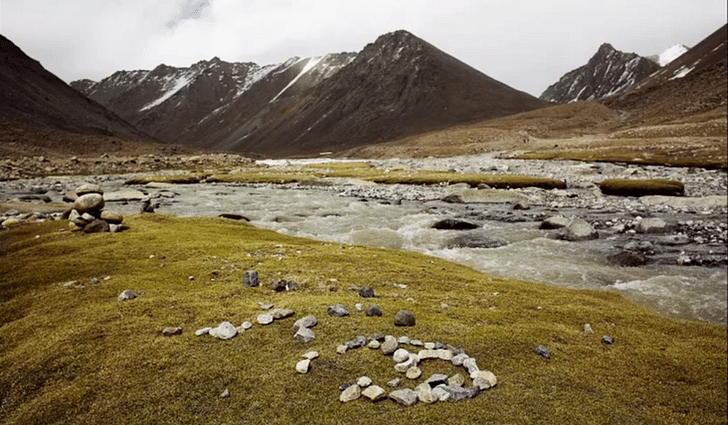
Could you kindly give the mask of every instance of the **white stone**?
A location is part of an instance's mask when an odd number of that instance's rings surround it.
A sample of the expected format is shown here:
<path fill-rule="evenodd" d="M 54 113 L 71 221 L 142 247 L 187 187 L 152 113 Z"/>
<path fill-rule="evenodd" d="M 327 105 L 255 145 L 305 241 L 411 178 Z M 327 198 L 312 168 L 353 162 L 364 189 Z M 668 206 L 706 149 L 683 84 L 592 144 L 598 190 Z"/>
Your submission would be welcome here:
<path fill-rule="evenodd" d="M 237 328 L 229 322 L 226 321 L 221 323 L 218 327 L 214 328 L 209 331 L 209 334 L 217 338 L 225 340 L 230 339 L 234 337 L 238 334 Z"/>
<path fill-rule="evenodd" d="M 376 385 L 369 386 L 361 392 L 362 395 L 368 398 L 372 401 L 377 401 L 386 398 L 387 395 L 385 390 L 380 387 Z"/>
<path fill-rule="evenodd" d="M 368 377 L 367 376 L 363 376 L 358 379 L 357 384 L 358 385 L 363 388 L 364 387 L 366 387 L 372 384 L 372 380 Z"/>
<path fill-rule="evenodd" d="M 358 385 L 354 384 L 346 388 L 340 395 L 339 400 L 344 403 L 352 401 L 358 399 L 361 395 L 361 389 Z"/>
<path fill-rule="evenodd" d="M 411 380 L 415 380 L 421 376 L 422 372 L 420 368 L 415 366 L 416 367 L 410 367 L 406 372 L 406 377 Z"/>
<path fill-rule="evenodd" d="M 482 390 L 488 389 L 493 387 L 497 385 L 497 378 L 492 372 L 488 371 L 478 371 L 473 380 L 473 385 L 478 387 Z"/>
<path fill-rule="evenodd" d="M 337 354 L 345 354 L 348 349 L 349 348 L 345 345 L 341 344 L 342 345 L 338 345 L 336 349 Z"/>
<path fill-rule="evenodd" d="M 419 401 L 426 403 L 433 403 L 438 401 L 438 397 L 433 393 L 430 386 L 426 383 L 422 383 L 415 388 L 415 392 L 417 393 L 417 397 Z"/>
<path fill-rule="evenodd" d="M 316 351 L 309 351 L 303 355 L 303 358 L 307 359 L 312 360 L 319 357 L 319 353 Z"/>
<path fill-rule="evenodd" d="M 257 322 L 262 325 L 266 325 L 272 323 L 274 319 L 272 315 L 268 314 L 259 314 L 257 318 Z"/>
<path fill-rule="evenodd" d="M 197 329 L 199 330 L 195 331 L 195 335 L 198 336 L 209 334 L 210 330 L 214 329 L 211 327 L 204 327 L 206 328 Z"/>
<path fill-rule="evenodd" d="M 400 363 L 408 360 L 410 356 L 410 354 L 407 350 L 403 349 L 400 348 L 395 351 L 393 355 L 393 359 L 396 363 Z"/>
<path fill-rule="evenodd" d="M 309 371 L 311 359 L 303 359 L 296 364 L 296 370 L 298 373 L 305 374 Z"/>
<path fill-rule="evenodd" d="M 466 368 L 468 372 L 471 376 L 475 373 L 480 371 L 479 367 L 477 366 L 476 361 L 474 358 L 467 358 L 467 359 L 463 361 L 462 365 Z"/>

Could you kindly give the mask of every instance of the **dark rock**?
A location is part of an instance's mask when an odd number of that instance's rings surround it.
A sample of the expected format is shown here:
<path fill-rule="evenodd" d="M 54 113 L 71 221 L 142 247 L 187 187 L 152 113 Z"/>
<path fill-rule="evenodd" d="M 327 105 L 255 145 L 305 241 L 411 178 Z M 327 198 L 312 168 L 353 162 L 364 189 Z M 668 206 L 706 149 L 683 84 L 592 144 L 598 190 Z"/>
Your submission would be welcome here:
<path fill-rule="evenodd" d="M 623 250 L 616 253 L 612 254 L 607 257 L 609 264 L 620 267 L 637 267 L 646 264 L 646 259 L 643 253 L 637 251 L 631 250 Z"/>
<path fill-rule="evenodd" d="M 237 214 L 224 213 L 219 215 L 219 217 L 224 218 L 235 220 L 242 220 L 248 222 L 251 220 L 244 216 Z"/>
<path fill-rule="evenodd" d="M 260 285 L 258 273 L 257 271 L 251 270 L 252 271 L 247 271 L 244 273 L 243 280 L 243 285 L 246 287 L 257 287 Z"/>
<path fill-rule="evenodd" d="M 508 242 L 504 239 L 497 237 L 491 236 L 482 231 L 472 231 L 455 237 L 447 241 L 445 245 L 448 248 L 496 248 L 508 245 Z"/>
<path fill-rule="evenodd" d="M 376 304 L 373 304 L 367 308 L 366 313 L 365 311 L 366 316 L 382 316 L 382 312 L 380 307 Z"/>
<path fill-rule="evenodd" d="M 348 310 L 344 305 L 340 304 L 336 304 L 334 305 L 329 306 L 327 311 L 329 315 L 337 317 L 342 317 L 350 315 Z"/>
<path fill-rule="evenodd" d="M 548 348 L 542 345 L 539 345 L 535 350 L 536 354 L 537 354 L 546 359 L 550 359 L 550 354 Z"/>
<path fill-rule="evenodd" d="M 367 341 L 366 337 L 362 336 L 358 336 L 353 340 L 345 342 L 346 347 L 349 349 L 354 349 L 362 347 L 366 345 Z"/>
<path fill-rule="evenodd" d="M 449 218 L 447 219 L 441 220 L 435 223 L 431 226 L 433 229 L 446 230 L 470 230 L 475 229 L 479 227 L 478 225 L 470 222 Z"/>
<path fill-rule="evenodd" d="M 564 228 L 569 225 L 571 221 L 564 217 L 559 215 L 559 216 L 550 217 L 543 221 L 540 226 L 540 229 L 544 229 L 548 230 L 553 229 L 559 229 Z"/>
<path fill-rule="evenodd" d="M 395 326 L 415 326 L 415 319 L 414 315 L 410 312 L 406 310 L 401 310 L 396 313 L 394 321 Z"/>
<path fill-rule="evenodd" d="M 613 344 L 614 343 L 614 339 L 611 336 L 605 335 L 602 338 L 602 343 L 609 345 Z"/>
<path fill-rule="evenodd" d="M 103 220 L 97 219 L 89 223 L 84 226 L 83 231 L 86 233 L 93 233 L 110 232 L 110 228 L 109 223 Z"/>
<path fill-rule="evenodd" d="M 371 298 L 375 296 L 374 289 L 371 287 L 364 287 L 358 291 L 359 296 L 366 298 Z"/>
<path fill-rule="evenodd" d="M 130 289 L 124 291 L 119 295 L 118 299 L 119 301 L 123 301 L 130 300 L 136 298 L 136 295 L 134 291 Z"/>
<path fill-rule="evenodd" d="M 661 179 L 635 180 L 637 179 L 610 179 L 599 183 L 599 187 L 605 195 L 624 196 L 634 196 L 639 197 L 652 195 L 675 196 L 684 196 L 685 193 L 684 184 L 676 181 Z"/>
<path fill-rule="evenodd" d="M 447 382 L 448 376 L 444 374 L 433 374 L 432 376 L 423 382 L 427 384 L 432 388 L 433 388 L 441 384 L 446 384 Z"/>
<path fill-rule="evenodd" d="M 287 282 L 284 280 L 280 280 L 278 281 L 274 281 L 270 282 L 270 286 L 273 291 L 277 292 L 281 292 L 286 290 L 287 288 Z"/>
<path fill-rule="evenodd" d="M 462 198 L 459 194 L 450 194 L 441 199 L 443 200 L 441 201 L 448 203 L 464 203 L 463 199 Z"/>
<path fill-rule="evenodd" d="M 680 234 L 676 234 L 678 235 L 673 235 L 661 237 L 657 241 L 658 244 L 669 246 L 675 246 L 686 245 L 691 243 L 691 239 L 687 236 Z"/>

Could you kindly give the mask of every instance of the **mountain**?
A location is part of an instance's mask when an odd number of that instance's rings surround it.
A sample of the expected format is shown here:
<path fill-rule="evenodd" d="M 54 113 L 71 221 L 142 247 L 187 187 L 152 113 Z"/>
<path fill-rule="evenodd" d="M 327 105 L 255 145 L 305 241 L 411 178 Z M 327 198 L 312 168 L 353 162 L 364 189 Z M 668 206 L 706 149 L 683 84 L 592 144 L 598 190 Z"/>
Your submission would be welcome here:
<path fill-rule="evenodd" d="M 52 129 L 84 134 L 94 134 L 144 140 L 152 139 L 98 103 L 87 98 L 48 71 L 38 62 L 29 57 L 17 46 L 4 36 L 0 35 L 0 102 L 0 117 L 7 126 L 15 124 L 43 129 Z"/>
<path fill-rule="evenodd" d="M 702 114 L 710 113 L 725 120 L 725 109 L 727 104 L 728 78 L 727 63 L 728 59 L 728 36 L 727 25 L 720 28 L 666 66 L 662 68 L 627 92 L 606 101 L 606 105 L 614 109 L 629 111 L 633 120 L 649 120 L 661 122 Z"/>
<path fill-rule="evenodd" d="M 664 67 L 684 53 L 690 49 L 688 47 L 681 44 L 676 44 L 667 49 L 661 53 L 653 55 L 647 56 L 647 58 L 658 64 L 660 67 Z"/>
<path fill-rule="evenodd" d="M 472 68 L 408 32 L 400 30 L 380 37 L 357 54 L 343 53 L 311 58 L 293 58 L 282 64 L 260 67 L 254 64 L 228 64 L 217 59 L 198 63 L 189 68 L 174 68 L 161 65 L 152 71 L 121 71 L 95 84 L 83 80 L 72 83 L 74 87 L 118 113 L 143 130 L 162 139 L 215 149 L 252 153 L 265 156 L 289 156 L 318 154 L 325 151 L 337 151 L 466 122 L 502 116 L 542 107 L 546 103 L 497 81 Z"/>
<path fill-rule="evenodd" d="M 600 100 L 617 94 L 624 93 L 636 83 L 641 81 L 660 68 L 657 63 L 633 53 L 625 53 L 617 50 L 606 42 L 600 46 L 597 52 L 585 65 L 567 73 L 556 83 L 550 86 L 541 94 L 540 99 L 556 103 L 565 103 L 588 100 Z"/>

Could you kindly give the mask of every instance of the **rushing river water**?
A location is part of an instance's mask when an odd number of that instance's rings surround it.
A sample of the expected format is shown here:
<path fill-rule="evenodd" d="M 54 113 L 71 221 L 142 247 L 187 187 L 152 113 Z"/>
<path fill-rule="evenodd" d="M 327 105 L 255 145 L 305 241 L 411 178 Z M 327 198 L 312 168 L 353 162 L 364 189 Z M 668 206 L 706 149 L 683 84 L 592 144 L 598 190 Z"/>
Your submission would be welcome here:
<path fill-rule="evenodd" d="M 479 220 L 480 231 L 509 243 L 497 248 L 448 248 L 448 241 L 463 232 L 456 230 L 435 230 L 431 225 L 438 220 L 497 209 L 494 205 L 452 205 L 440 201 L 449 189 L 445 187 L 372 187 L 363 182 L 347 181 L 318 186 L 202 183 L 193 185 L 158 185 L 134 187 L 151 197 L 158 204 L 157 212 L 182 216 L 214 216 L 226 213 L 240 214 L 250 219 L 253 225 L 291 235 L 340 243 L 378 246 L 415 251 L 464 264 L 491 275 L 552 284 L 558 286 L 616 291 L 638 303 L 668 316 L 725 324 L 728 307 L 727 274 L 726 267 L 702 267 L 654 264 L 638 267 L 618 267 L 607 264 L 605 252 L 612 244 L 608 236 L 595 241 L 569 242 L 555 239 L 550 231 L 538 229 L 542 220 L 536 218 L 514 222 L 487 218 Z M 22 187 L 57 185 L 57 195 L 84 182 L 97 181 L 107 193 L 131 189 L 123 184 L 125 176 L 104 176 L 96 178 L 83 177 L 38 179 L 5 185 L 6 196 L 21 192 Z M 725 192 L 725 175 L 719 175 L 720 179 L 706 171 L 705 175 L 684 173 L 683 178 L 695 180 L 685 187 L 702 196 Z M 108 202 L 106 208 L 125 213 L 139 213 L 140 203 L 136 201 Z M 612 199 L 613 212 L 638 202 Z M 529 213 L 536 217 L 539 211 L 561 211 L 552 205 L 533 208 Z M 593 190 L 587 188 L 576 193 L 573 199 L 588 199 Z M 675 171 L 638 169 L 644 175 L 660 177 L 659 173 Z M 378 191 L 400 195 L 388 198 L 370 195 Z M 552 167 L 552 163 L 544 162 L 528 166 L 531 171 L 535 166 Z M 588 213 L 589 207 L 579 206 L 573 211 Z M 724 233 L 727 226 L 719 214 Z M 689 217 L 701 218 L 698 211 Z M 361 188 L 371 196 L 362 196 Z M 717 248 L 725 253 L 725 246 Z M 576 185 L 589 186 L 578 181 Z"/>

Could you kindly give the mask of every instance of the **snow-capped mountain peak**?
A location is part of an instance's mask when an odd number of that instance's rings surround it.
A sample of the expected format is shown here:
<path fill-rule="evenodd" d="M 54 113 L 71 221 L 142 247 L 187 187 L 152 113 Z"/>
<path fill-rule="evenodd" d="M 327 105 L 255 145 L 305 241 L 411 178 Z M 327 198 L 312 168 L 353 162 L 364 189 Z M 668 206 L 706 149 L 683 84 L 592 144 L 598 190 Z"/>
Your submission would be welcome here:
<path fill-rule="evenodd" d="M 663 51 L 664 52 L 646 57 L 656 63 L 662 67 L 667 65 L 689 50 L 689 48 L 681 44 L 676 44 Z"/>

